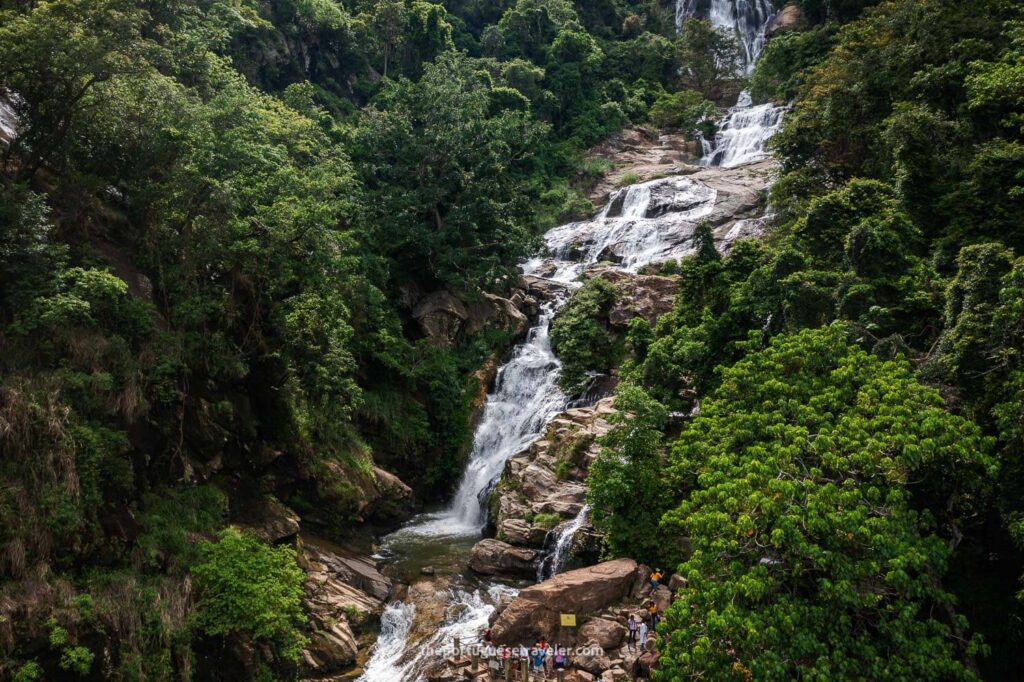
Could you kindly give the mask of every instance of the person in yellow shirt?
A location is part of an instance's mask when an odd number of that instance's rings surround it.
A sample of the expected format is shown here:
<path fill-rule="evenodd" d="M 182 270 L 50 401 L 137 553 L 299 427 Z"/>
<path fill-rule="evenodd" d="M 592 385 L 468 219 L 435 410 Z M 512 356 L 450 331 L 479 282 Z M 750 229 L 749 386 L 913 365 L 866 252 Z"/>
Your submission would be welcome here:
<path fill-rule="evenodd" d="M 663 577 L 663 574 L 660 569 L 655 569 L 650 575 L 650 581 L 652 588 L 657 588 L 659 585 Z"/>
<path fill-rule="evenodd" d="M 647 609 L 649 616 L 651 624 L 651 632 L 656 631 L 657 625 L 660 619 L 658 607 L 654 601 L 650 601 Z"/>

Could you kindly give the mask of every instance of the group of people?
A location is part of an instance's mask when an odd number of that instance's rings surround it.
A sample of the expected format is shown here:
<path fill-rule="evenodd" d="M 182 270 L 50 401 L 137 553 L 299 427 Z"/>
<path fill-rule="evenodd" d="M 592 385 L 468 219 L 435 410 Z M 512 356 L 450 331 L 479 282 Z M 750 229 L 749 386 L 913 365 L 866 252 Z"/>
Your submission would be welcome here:
<path fill-rule="evenodd" d="M 567 648 L 556 644 L 551 646 L 542 635 L 531 649 L 524 646 L 510 647 L 506 645 L 495 649 L 492 640 L 492 631 L 488 628 L 484 634 L 484 643 L 487 650 L 492 651 L 495 658 L 500 662 L 502 671 L 510 666 L 514 670 L 518 670 L 522 660 L 527 660 L 531 672 L 541 673 L 545 674 L 550 671 L 565 670 L 569 669 L 570 661 Z"/>
<path fill-rule="evenodd" d="M 506 646 L 494 648 L 491 629 L 487 629 L 483 635 L 484 644 L 489 653 L 488 658 L 499 660 L 502 671 L 510 666 L 514 670 L 518 670 L 523 660 L 528 661 L 530 672 L 545 674 L 550 671 L 567 670 L 571 666 L 567 649 L 557 644 L 551 646 L 542 635 L 531 649 L 524 646 Z M 636 614 L 629 614 L 627 621 L 627 636 L 626 645 L 629 650 L 635 651 L 639 648 L 646 648 L 649 634 L 655 632 L 660 619 L 660 611 L 654 599 L 649 599 L 644 605 L 646 617 L 637 618 Z M 655 569 L 649 577 L 652 590 L 657 589 L 665 575 L 661 569 Z"/>
<path fill-rule="evenodd" d="M 627 648 L 634 651 L 639 647 L 645 647 L 649 633 L 655 632 L 660 619 L 660 611 L 655 601 L 652 599 L 645 602 L 644 607 L 647 617 L 638 619 L 633 613 L 629 615 L 627 621 Z M 663 579 L 664 575 L 663 571 L 659 568 L 653 571 L 649 577 L 652 590 L 657 588 Z"/>

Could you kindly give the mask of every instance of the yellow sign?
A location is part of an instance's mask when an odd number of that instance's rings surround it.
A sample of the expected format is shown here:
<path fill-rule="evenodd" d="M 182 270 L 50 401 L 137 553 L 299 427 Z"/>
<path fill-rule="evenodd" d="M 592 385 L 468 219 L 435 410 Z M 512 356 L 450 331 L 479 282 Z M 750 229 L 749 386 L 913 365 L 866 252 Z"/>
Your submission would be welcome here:
<path fill-rule="evenodd" d="M 560 614 L 561 626 L 566 627 L 576 627 L 576 614 Z"/>

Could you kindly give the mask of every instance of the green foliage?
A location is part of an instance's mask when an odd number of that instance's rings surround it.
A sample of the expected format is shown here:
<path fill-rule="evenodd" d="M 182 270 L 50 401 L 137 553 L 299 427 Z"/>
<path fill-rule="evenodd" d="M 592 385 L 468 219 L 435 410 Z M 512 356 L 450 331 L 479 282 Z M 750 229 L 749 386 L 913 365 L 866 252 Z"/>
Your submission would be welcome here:
<path fill-rule="evenodd" d="M 715 29 L 710 21 L 691 18 L 684 23 L 677 44 L 677 57 L 683 81 L 687 88 L 698 91 L 708 99 L 714 99 L 722 94 L 721 90 L 725 83 L 735 78 L 742 63 L 741 59 L 740 48 L 735 37 L 723 29 Z"/>
<path fill-rule="evenodd" d="M 681 130 L 688 139 L 695 139 L 698 131 L 706 137 L 713 137 L 713 122 L 716 110 L 713 104 L 696 91 L 685 90 L 670 94 L 666 93 L 659 96 L 650 110 L 651 122 L 662 128 L 671 128 Z"/>
<path fill-rule="evenodd" d="M 605 534 L 607 551 L 614 556 L 629 556 L 651 564 L 668 563 L 679 558 L 683 548 L 666 540 L 659 530 L 660 519 L 672 504 L 672 491 L 668 481 L 663 443 L 663 434 L 668 416 L 667 409 L 636 386 L 624 384 L 617 390 L 615 406 L 618 411 L 612 418 L 614 429 L 600 441 L 603 449 L 590 468 L 588 480 L 588 501 L 593 507 L 593 524 Z"/>
<path fill-rule="evenodd" d="M 563 365 L 559 381 L 564 389 L 571 394 L 584 390 L 590 372 L 596 372 L 610 367 L 613 360 L 610 356 L 612 341 L 608 331 L 602 322 L 617 296 L 614 284 L 598 276 L 588 281 L 559 312 L 552 324 L 550 333 L 552 346 Z"/>
<path fill-rule="evenodd" d="M 43 679 L 43 670 L 36 661 L 30 661 L 21 665 L 14 674 L 13 682 L 39 682 Z"/>
<path fill-rule="evenodd" d="M 547 531 L 551 530 L 561 522 L 561 516 L 556 513 L 542 513 L 534 516 L 532 520 L 533 525 Z"/>
<path fill-rule="evenodd" d="M 774 101 L 790 101 L 796 96 L 804 82 L 807 71 L 824 59 L 834 43 L 834 28 L 827 24 L 805 32 L 786 32 L 772 38 L 766 45 L 759 59 L 750 83 L 751 95 L 756 102 Z"/>
<path fill-rule="evenodd" d="M 952 597 L 938 585 L 950 554 L 946 542 L 934 534 L 935 517 L 916 508 L 910 487 L 951 503 L 938 520 L 953 524 L 997 466 L 976 426 L 943 410 L 938 393 L 919 384 L 904 361 L 882 362 L 846 342 L 841 326 L 775 339 L 766 350 L 752 354 L 723 372 L 722 385 L 702 403 L 701 411 L 672 448 L 672 467 L 683 502 L 664 518 L 664 530 L 690 539 L 693 553 L 678 569 L 689 582 L 667 615 L 667 640 L 658 676 L 675 680 L 700 673 L 723 679 L 779 679 L 797 676 L 856 677 L 869 670 L 881 677 L 908 679 L 973 679 L 960 657 L 980 651 L 978 638 L 963 642 L 964 618 L 955 616 L 952 623 L 928 613 L 951 604 Z M 712 644 L 725 640 L 729 648 Z"/>
<path fill-rule="evenodd" d="M 163 567 L 171 563 L 174 572 L 186 569 L 199 559 L 200 550 L 194 539 L 198 535 L 211 533 L 222 526 L 227 511 L 227 500 L 223 493 L 211 485 L 156 491 L 146 496 L 143 501 L 144 509 L 141 520 L 144 529 L 137 541 L 138 548 L 147 563 L 155 567 Z"/>
<path fill-rule="evenodd" d="M 524 166 L 529 163 L 543 129 L 521 111 L 503 110 L 490 114 L 490 92 L 469 60 L 449 52 L 427 68 L 420 82 L 401 80 L 381 94 L 374 109 L 367 112 L 358 133 L 358 158 L 372 199 L 370 212 L 373 228 L 367 240 L 377 251 L 390 257 L 395 275 L 433 286 L 448 284 L 490 288 L 512 276 L 512 265 L 533 246 L 529 229 L 531 190 L 524 182 Z"/>
<path fill-rule="evenodd" d="M 288 661 L 297 662 L 306 640 L 299 628 L 306 620 L 301 607 L 303 573 L 296 563 L 294 550 L 288 547 L 271 547 L 253 536 L 229 527 L 220 533 L 216 543 L 205 542 L 201 548 L 202 561 L 192 568 L 200 592 L 195 608 L 195 625 L 207 635 L 218 636 L 245 634 L 257 641 L 269 644 L 277 655 Z"/>

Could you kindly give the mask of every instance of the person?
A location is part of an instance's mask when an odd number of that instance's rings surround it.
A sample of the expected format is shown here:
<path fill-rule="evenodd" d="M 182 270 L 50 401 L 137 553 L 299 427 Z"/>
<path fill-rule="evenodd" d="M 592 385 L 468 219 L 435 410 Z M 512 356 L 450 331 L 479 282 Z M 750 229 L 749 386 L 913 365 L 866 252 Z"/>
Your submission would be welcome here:
<path fill-rule="evenodd" d="M 627 648 L 635 651 L 637 639 L 637 621 L 634 614 L 630 614 L 627 621 Z"/>
<path fill-rule="evenodd" d="M 655 630 L 659 621 L 659 613 L 658 608 L 655 602 L 651 601 L 648 607 L 648 611 L 650 618 L 651 623 L 650 628 L 652 631 Z"/>
<path fill-rule="evenodd" d="M 555 670 L 566 670 L 566 652 L 564 648 L 556 644 L 553 657 L 553 665 Z"/>
<path fill-rule="evenodd" d="M 642 621 L 639 625 L 638 629 L 639 633 L 639 639 L 640 647 L 646 649 L 646 643 L 647 639 L 648 627 L 646 621 Z"/>
<path fill-rule="evenodd" d="M 484 643 L 489 647 L 492 643 L 492 630 L 489 628 L 485 630 L 483 640 L 484 638 Z"/>
<path fill-rule="evenodd" d="M 546 647 L 539 644 L 534 648 L 532 666 L 534 671 L 544 673 L 544 666 Z"/>
<path fill-rule="evenodd" d="M 511 651 L 507 645 L 502 648 L 501 655 L 501 667 L 503 671 L 507 669 L 510 663 Z"/>
<path fill-rule="evenodd" d="M 656 589 L 659 585 L 663 577 L 663 572 L 659 569 L 655 569 L 650 575 L 650 581 L 652 588 Z"/>

